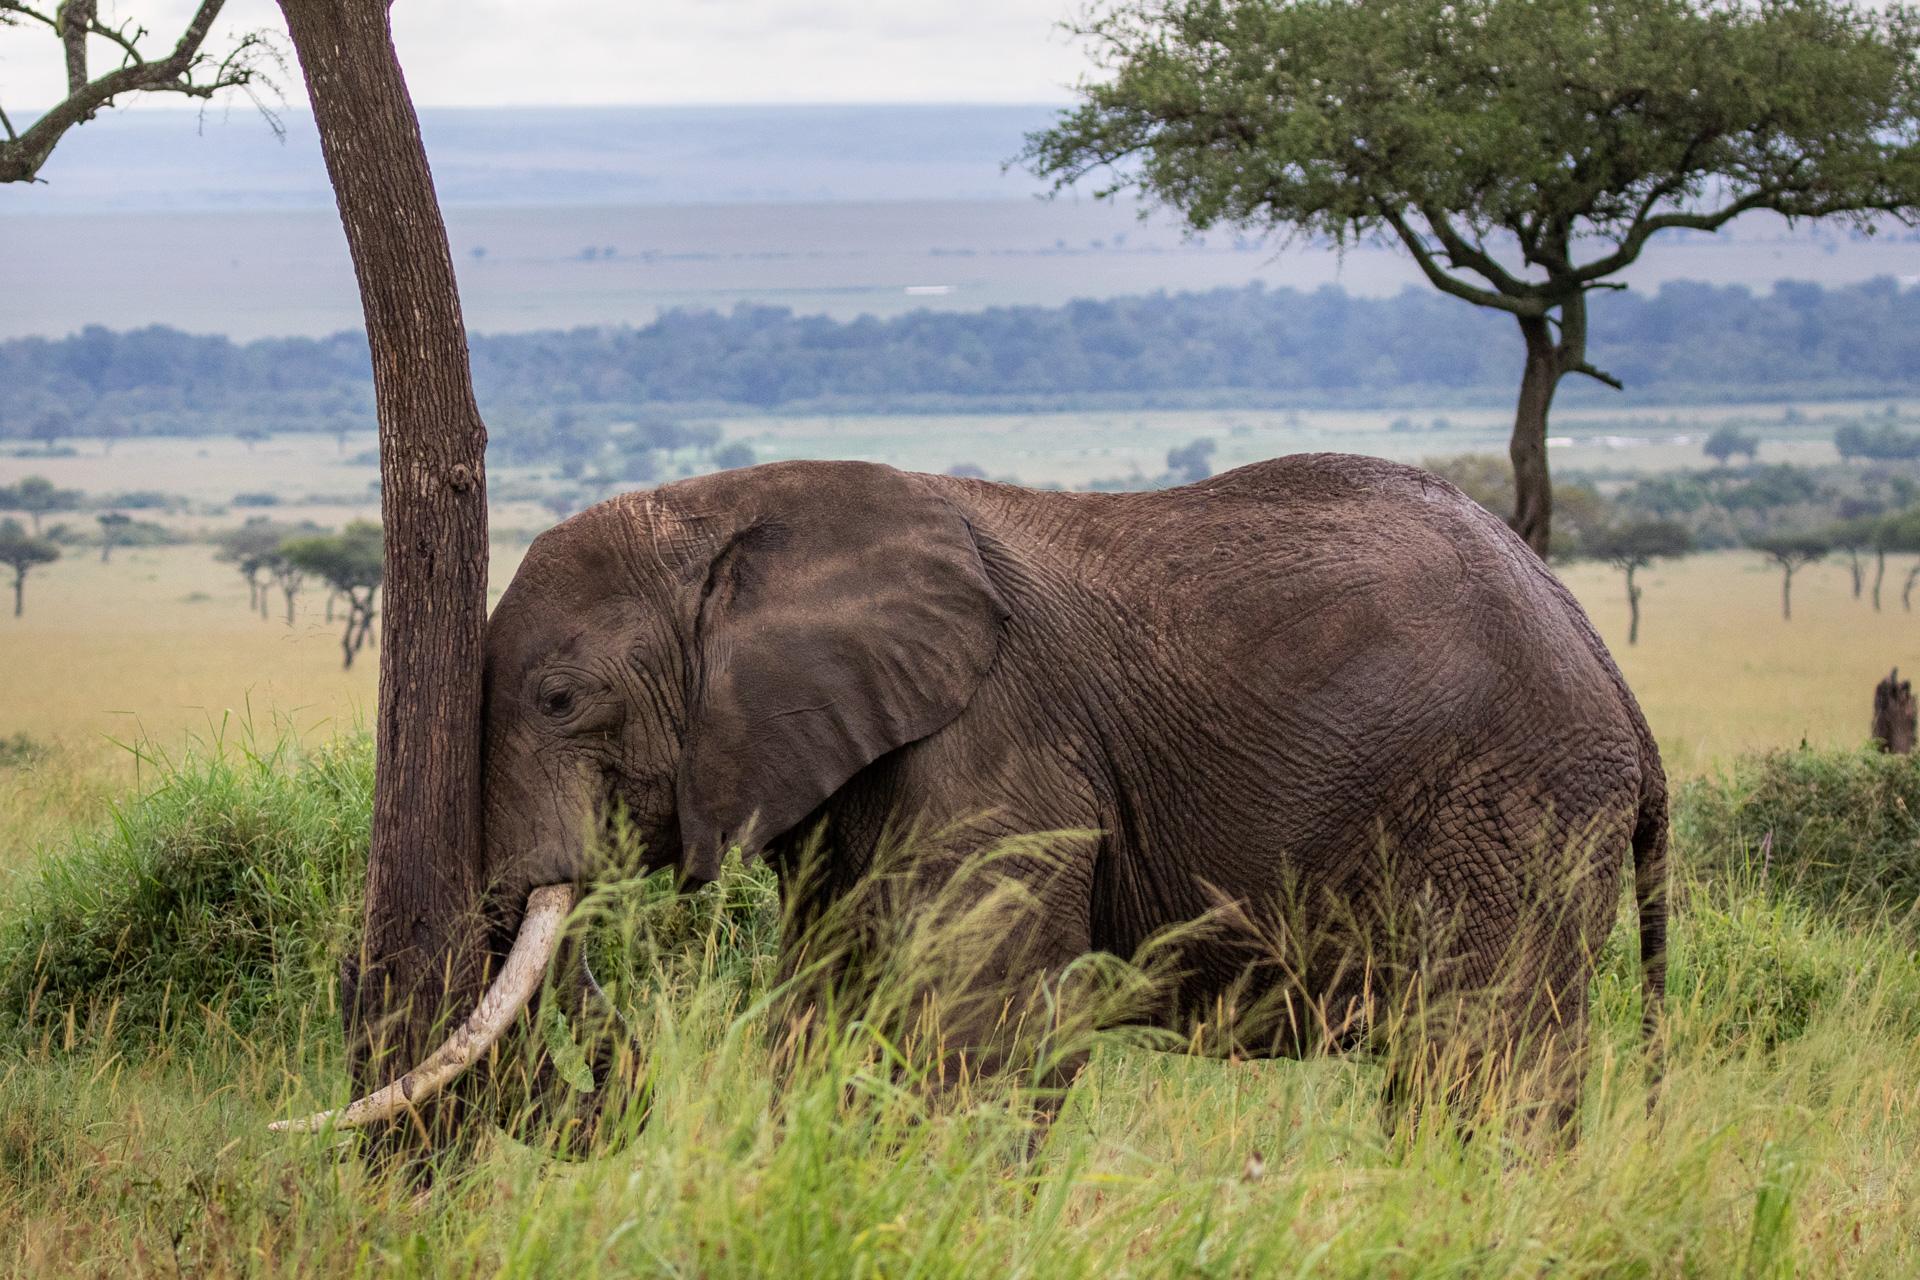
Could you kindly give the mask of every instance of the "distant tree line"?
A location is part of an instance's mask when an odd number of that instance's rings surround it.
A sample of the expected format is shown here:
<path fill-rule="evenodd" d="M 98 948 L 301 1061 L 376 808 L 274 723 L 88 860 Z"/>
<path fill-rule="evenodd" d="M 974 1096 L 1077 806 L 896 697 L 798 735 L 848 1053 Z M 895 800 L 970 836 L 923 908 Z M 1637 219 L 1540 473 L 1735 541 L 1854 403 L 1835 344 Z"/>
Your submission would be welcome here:
<path fill-rule="evenodd" d="M 675 310 L 646 326 L 472 337 L 471 355 L 478 394 L 501 447 L 522 456 L 563 452 L 567 426 L 533 411 L 571 410 L 582 419 L 659 414 L 673 408 L 910 407 L 916 397 L 950 407 L 989 397 L 1155 396 L 1191 392 L 1236 392 L 1304 403 L 1360 403 L 1410 392 L 1505 404 L 1521 342 L 1508 319 L 1420 289 L 1381 299 L 1352 297 L 1334 286 L 1310 292 L 1254 287 L 957 313 L 921 311 L 889 319 L 797 317 L 789 309 L 743 305 L 730 313 Z M 229 433 L 256 440 L 263 431 L 359 432 L 372 426 L 370 365 L 364 335 L 259 340 L 245 344 L 158 327 L 122 333 L 93 326 L 73 336 L 0 341 L 0 437 L 56 443 L 62 437 Z M 1741 287 L 1669 282 L 1656 295 L 1609 294 L 1593 300 L 1589 355 L 1619 376 L 1636 398 L 1673 400 L 1920 392 L 1920 293 L 1885 278 L 1836 290 L 1787 281 L 1761 296 Z"/>

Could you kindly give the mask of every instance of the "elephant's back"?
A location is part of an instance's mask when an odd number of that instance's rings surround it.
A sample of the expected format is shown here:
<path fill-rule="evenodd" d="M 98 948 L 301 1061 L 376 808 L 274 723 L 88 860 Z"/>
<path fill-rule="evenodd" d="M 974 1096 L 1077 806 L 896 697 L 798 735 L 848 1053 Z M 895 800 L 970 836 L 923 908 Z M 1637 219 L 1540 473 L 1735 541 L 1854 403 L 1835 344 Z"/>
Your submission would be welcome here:
<path fill-rule="evenodd" d="M 1522 540 L 1454 486 L 1424 470 L 1379 459 L 1341 454 L 1304 454 L 1247 465 L 1195 485 L 1145 494 L 1034 496 L 1062 500 L 1054 539 L 1068 576 L 1133 644 L 1118 660 L 1156 666 L 1197 712 L 1189 734 L 1206 735 L 1208 724 L 1243 723 L 1250 707 L 1276 730 L 1270 743 L 1217 743 L 1228 756 L 1246 756 L 1245 777 L 1318 777 L 1315 761 L 1345 759 L 1350 777 L 1430 775 L 1436 759 L 1529 776 L 1526 789 L 1559 794 L 1598 787 L 1590 809 L 1626 802 L 1659 765 L 1638 708 L 1580 605 Z M 1375 807 L 1386 798 L 1375 792 L 1354 802 Z"/>

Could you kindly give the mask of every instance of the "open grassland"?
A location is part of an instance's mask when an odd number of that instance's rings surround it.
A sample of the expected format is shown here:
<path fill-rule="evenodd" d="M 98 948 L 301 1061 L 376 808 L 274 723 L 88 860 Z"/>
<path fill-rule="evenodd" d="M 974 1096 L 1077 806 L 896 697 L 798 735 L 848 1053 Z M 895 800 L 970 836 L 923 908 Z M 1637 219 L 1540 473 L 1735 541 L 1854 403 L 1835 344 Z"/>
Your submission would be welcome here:
<path fill-rule="evenodd" d="M 838 1027 L 797 1070 L 776 1068 L 765 1037 L 776 906 L 765 873 L 732 868 L 719 886 L 676 900 L 659 880 L 610 886 L 599 898 L 601 964 L 638 1037 L 651 1110 L 611 1126 L 618 1143 L 572 1162 L 493 1134 L 424 1196 L 376 1174 L 335 1137 L 273 1139 L 266 1120 L 340 1097 L 332 963 L 350 942 L 372 771 L 363 738 L 305 748 L 258 738 L 167 768 L 112 821 L 61 840 L 41 869 L 8 884 L 0 925 L 0 1274 L 27 1276 L 1492 1276 L 1910 1276 L 1920 1264 L 1920 973 L 1907 920 L 1873 908 L 1873 890 L 1903 881 L 1808 875 L 1844 845 L 1879 870 L 1915 866 L 1920 763 L 1850 753 L 1786 752 L 1685 791 L 1679 809 L 1679 891 L 1663 1081 L 1648 1100 L 1635 967 L 1623 917 L 1594 982 L 1594 1055 L 1575 1145 L 1562 1149 L 1529 1132 L 1525 1108 L 1494 1098 L 1463 1131 L 1432 1102 L 1416 1121 L 1381 1102 L 1382 1069 L 1370 1059 L 1224 1063 L 1147 1049 L 1127 1034 L 1096 1034 L 1094 1060 L 1034 1149 L 1025 1098 L 993 1084 L 939 1100 L 916 1088 L 880 1018 Z M 1808 794 L 1824 797 L 1811 823 L 1782 824 Z M 1763 866 L 1752 835 L 1772 831 Z"/>
<path fill-rule="evenodd" d="M 1633 950 L 1623 925 L 1602 955 L 1592 1023 L 1595 1053 L 1575 1146 L 1559 1150 L 1530 1131 L 1527 1109 L 1496 1099 L 1469 1130 L 1386 1107 L 1377 1061 L 1220 1062 L 1149 1050 L 1125 1033 L 1095 1035 L 1093 1062 L 1034 1151 L 1026 1098 L 997 1085 L 939 1101 L 910 1087 L 878 1025 L 842 1029 L 797 1071 L 777 1068 L 766 1044 L 766 999 L 777 910 L 765 875 L 732 869 L 721 887 L 674 901 L 661 881 L 614 886 L 601 903 L 603 968 L 643 1047 L 652 1110 L 614 1124 L 617 1146 L 565 1163 L 493 1133 L 425 1197 L 385 1179 L 332 1139 L 272 1140 L 266 1120 L 341 1099 L 336 960 L 353 942 L 371 783 L 370 753 L 354 730 L 372 704 L 377 651 L 344 674 L 320 595 L 303 595 L 294 626 L 248 613 L 245 583 L 203 545 L 117 551 L 110 566 L 79 550 L 29 580 L 26 617 L 0 620 L 0 1274 L 146 1276 L 1415 1276 L 1911 1276 L 1920 1266 L 1920 966 L 1904 904 L 1920 887 L 1920 764 L 1837 751 L 1865 737 L 1872 683 L 1892 665 L 1920 669 L 1920 620 L 1898 601 L 1908 562 L 1891 563 L 1878 614 L 1834 562 L 1797 575 L 1791 624 L 1779 618 L 1779 575 L 1745 552 L 1708 555 L 1645 571 L 1641 643 L 1628 648 L 1621 575 L 1594 564 L 1561 570 L 1617 654 L 1685 788 L 1676 811 L 1680 878 L 1663 1081 L 1649 1110 Z"/>
<path fill-rule="evenodd" d="M 86 753 L 109 738 L 172 741 L 184 729 L 213 734 L 228 716 L 283 717 L 303 732 L 359 723 L 372 707 L 379 653 L 368 648 L 348 673 L 340 669 L 339 624 L 325 621 L 323 592 L 308 588 L 298 597 L 295 624 L 288 627 L 276 592 L 266 618 L 248 612 L 246 583 L 206 545 L 119 549 L 109 565 L 84 548 L 31 575 L 23 618 L 0 615 L 0 738 L 19 733 Z M 1873 684 L 1894 666 L 1920 673 L 1920 612 L 1904 612 L 1899 595 L 1911 558 L 1890 561 L 1880 611 L 1852 597 L 1849 573 L 1837 559 L 1796 574 L 1793 621 L 1780 618 L 1780 574 L 1749 552 L 1706 554 L 1641 572 L 1643 621 L 1638 645 L 1626 645 L 1627 613 L 1622 575 L 1601 565 L 1579 564 L 1559 570 L 1595 620 L 1647 712 L 1672 772 L 1691 775 L 1736 752 L 1795 744 L 1857 744 L 1867 733 Z M 496 592 L 509 580 L 522 551 L 501 545 L 491 570 Z"/>

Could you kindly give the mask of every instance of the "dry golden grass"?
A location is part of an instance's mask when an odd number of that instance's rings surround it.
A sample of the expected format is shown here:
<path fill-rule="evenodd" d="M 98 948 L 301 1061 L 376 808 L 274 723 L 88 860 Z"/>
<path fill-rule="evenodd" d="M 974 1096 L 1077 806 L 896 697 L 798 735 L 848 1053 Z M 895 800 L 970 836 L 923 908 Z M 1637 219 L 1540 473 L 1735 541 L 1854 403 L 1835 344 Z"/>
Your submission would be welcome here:
<path fill-rule="evenodd" d="M 1797 745 L 1856 745 L 1868 737 L 1874 684 L 1894 666 L 1920 675 L 1920 612 L 1903 612 L 1898 592 L 1908 567 L 1906 557 L 1889 564 L 1878 614 L 1866 596 L 1853 600 L 1850 576 L 1843 560 L 1817 564 L 1794 575 L 1792 621 L 1782 620 L 1780 572 L 1749 552 L 1721 552 L 1642 570 L 1642 622 L 1638 645 L 1627 646 L 1628 612 L 1622 574 L 1603 565 L 1580 564 L 1560 570 L 1597 625 L 1648 716 L 1671 774 L 1696 774 L 1741 751 Z"/>

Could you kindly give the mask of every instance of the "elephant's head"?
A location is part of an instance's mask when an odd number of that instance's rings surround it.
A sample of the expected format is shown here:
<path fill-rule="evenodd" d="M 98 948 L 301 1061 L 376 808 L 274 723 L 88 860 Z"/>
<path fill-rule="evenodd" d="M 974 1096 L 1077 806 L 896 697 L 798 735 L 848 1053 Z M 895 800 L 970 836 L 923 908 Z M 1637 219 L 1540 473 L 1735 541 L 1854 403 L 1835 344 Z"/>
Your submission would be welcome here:
<path fill-rule="evenodd" d="M 483 1057 L 537 988 L 558 936 L 548 918 L 588 875 L 591 840 L 617 799 L 654 866 L 675 865 L 689 886 L 714 880 L 730 847 L 749 857 L 803 820 L 866 765 L 956 719 L 993 663 L 1007 609 L 988 579 L 972 530 L 937 482 L 863 463 L 782 463 L 706 476 L 601 504 L 538 537 L 492 615 L 487 638 L 485 771 L 488 915 L 515 947 L 476 1014 L 448 1046 L 460 1052 L 398 1096 L 384 1116 Z M 534 973 L 525 990 L 501 990 L 523 952 Z M 368 1111 L 336 1118 L 336 1123 L 374 1119 Z"/>

